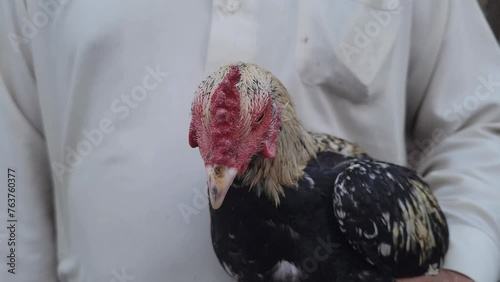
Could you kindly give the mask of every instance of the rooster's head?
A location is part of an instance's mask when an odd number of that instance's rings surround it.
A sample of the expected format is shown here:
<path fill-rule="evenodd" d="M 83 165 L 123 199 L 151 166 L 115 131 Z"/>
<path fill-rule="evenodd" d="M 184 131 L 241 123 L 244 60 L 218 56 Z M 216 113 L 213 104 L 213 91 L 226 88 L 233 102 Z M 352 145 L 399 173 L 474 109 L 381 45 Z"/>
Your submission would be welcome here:
<path fill-rule="evenodd" d="M 192 148 L 199 147 L 207 172 L 209 193 L 212 206 L 215 210 L 220 207 L 228 190 L 235 178 L 239 176 L 246 180 L 250 187 L 261 185 L 266 192 L 279 203 L 279 193 L 283 191 L 281 185 L 291 185 L 296 181 L 296 177 L 289 175 L 298 173 L 286 173 L 287 169 L 283 167 L 273 169 L 273 165 L 287 166 L 283 162 L 274 164 L 284 148 L 282 139 L 289 137 L 293 138 L 294 127 L 301 128 L 287 92 L 278 79 L 269 72 L 253 64 L 238 63 L 225 66 L 208 76 L 198 87 L 192 107 L 192 117 L 189 134 L 189 143 Z M 283 136 L 283 130 L 288 132 L 291 136 Z M 291 166 L 291 170 L 299 170 Z"/>

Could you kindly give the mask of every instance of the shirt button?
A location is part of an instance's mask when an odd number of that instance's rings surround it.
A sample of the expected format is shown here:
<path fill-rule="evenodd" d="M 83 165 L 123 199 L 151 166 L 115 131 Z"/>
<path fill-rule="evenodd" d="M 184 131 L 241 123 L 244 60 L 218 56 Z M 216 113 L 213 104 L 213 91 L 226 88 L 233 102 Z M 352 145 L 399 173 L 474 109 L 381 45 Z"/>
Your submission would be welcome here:
<path fill-rule="evenodd" d="M 237 12 L 240 8 L 241 4 L 239 0 L 226 0 L 226 11 L 229 13 L 233 13 Z"/>
<path fill-rule="evenodd" d="M 221 13 L 222 15 L 233 14 L 237 12 L 241 7 L 241 0 L 214 0 L 213 4 L 217 12 Z"/>

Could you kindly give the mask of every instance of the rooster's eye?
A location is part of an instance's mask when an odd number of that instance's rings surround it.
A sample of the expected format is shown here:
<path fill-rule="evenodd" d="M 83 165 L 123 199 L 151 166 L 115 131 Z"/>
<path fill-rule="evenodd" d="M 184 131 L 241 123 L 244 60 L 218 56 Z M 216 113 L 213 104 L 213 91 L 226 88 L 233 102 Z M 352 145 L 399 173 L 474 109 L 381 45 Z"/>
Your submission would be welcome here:
<path fill-rule="evenodd" d="M 256 122 L 256 123 L 260 123 L 263 119 L 265 114 L 263 113 L 262 113 Z"/>

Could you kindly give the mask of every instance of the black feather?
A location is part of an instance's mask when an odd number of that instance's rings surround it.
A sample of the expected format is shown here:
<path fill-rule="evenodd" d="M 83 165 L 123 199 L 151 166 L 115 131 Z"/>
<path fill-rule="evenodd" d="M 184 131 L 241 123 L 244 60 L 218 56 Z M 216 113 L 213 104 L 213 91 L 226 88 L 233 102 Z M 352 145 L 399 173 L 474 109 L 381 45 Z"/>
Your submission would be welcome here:
<path fill-rule="evenodd" d="M 382 162 L 365 160 L 367 161 L 355 161 L 339 165 L 334 169 L 340 173 L 335 181 L 334 200 L 334 210 L 341 229 L 352 246 L 370 261 L 386 273 L 390 273 L 394 277 L 405 277 L 421 275 L 431 269 L 439 269 L 448 247 L 448 231 L 445 218 L 427 185 L 410 169 L 392 164 Z"/>
<path fill-rule="evenodd" d="M 394 246 L 389 256 L 382 256 L 378 250 L 380 243 L 392 240 L 392 232 L 382 229 L 400 222 L 407 224 L 412 222 L 415 218 L 404 218 L 397 202 L 403 200 L 417 204 L 412 194 L 417 188 L 409 179 L 425 185 L 413 172 L 398 166 L 367 160 L 359 160 L 331 152 L 322 152 L 308 164 L 297 188 L 285 188 L 285 194 L 278 207 L 264 195 L 259 197 L 257 193 L 241 185 L 241 180 L 237 179 L 227 193 L 224 203 L 218 210 L 210 209 L 211 219 L 211 231 L 214 249 L 222 265 L 239 282 L 290 282 L 393 281 L 394 277 L 424 275 L 431 264 L 436 262 L 439 267 L 447 248 L 447 234 L 446 223 L 436 224 L 436 218 L 429 218 L 434 222 L 429 231 L 438 239 L 432 247 L 432 255 L 424 263 L 419 263 L 420 248 L 405 251 Z M 362 233 L 373 232 L 373 223 L 380 231 L 379 235 L 371 239 L 357 235 L 356 228 L 360 228 Z M 383 213 L 390 213 L 389 223 L 385 221 Z M 436 212 L 442 216 L 437 206 L 430 213 Z M 375 172 L 375 178 L 370 178 L 370 172 Z M 407 234 L 402 234 L 401 240 L 405 240 Z M 418 189 L 428 189 L 424 185 Z M 359 170 L 366 170 L 366 175 Z"/>

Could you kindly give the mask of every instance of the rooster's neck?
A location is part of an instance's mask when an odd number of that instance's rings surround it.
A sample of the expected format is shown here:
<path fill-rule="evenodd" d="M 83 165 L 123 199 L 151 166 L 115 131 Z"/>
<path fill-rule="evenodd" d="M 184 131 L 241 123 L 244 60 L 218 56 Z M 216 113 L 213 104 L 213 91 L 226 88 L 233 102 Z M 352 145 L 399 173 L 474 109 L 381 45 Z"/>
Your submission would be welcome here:
<path fill-rule="evenodd" d="M 284 192 L 286 188 L 296 188 L 299 179 L 303 174 L 304 168 L 310 160 L 316 157 L 317 147 L 316 141 L 313 137 L 303 126 L 299 120 L 292 105 L 290 105 L 290 101 L 280 101 L 276 99 L 282 110 L 281 128 L 277 142 L 276 150 L 276 155 L 274 159 L 269 159 L 259 155 L 255 156 L 243 178 L 244 184 L 249 186 L 258 193 L 263 193 L 278 205 L 280 201 L 280 197 Z"/>

